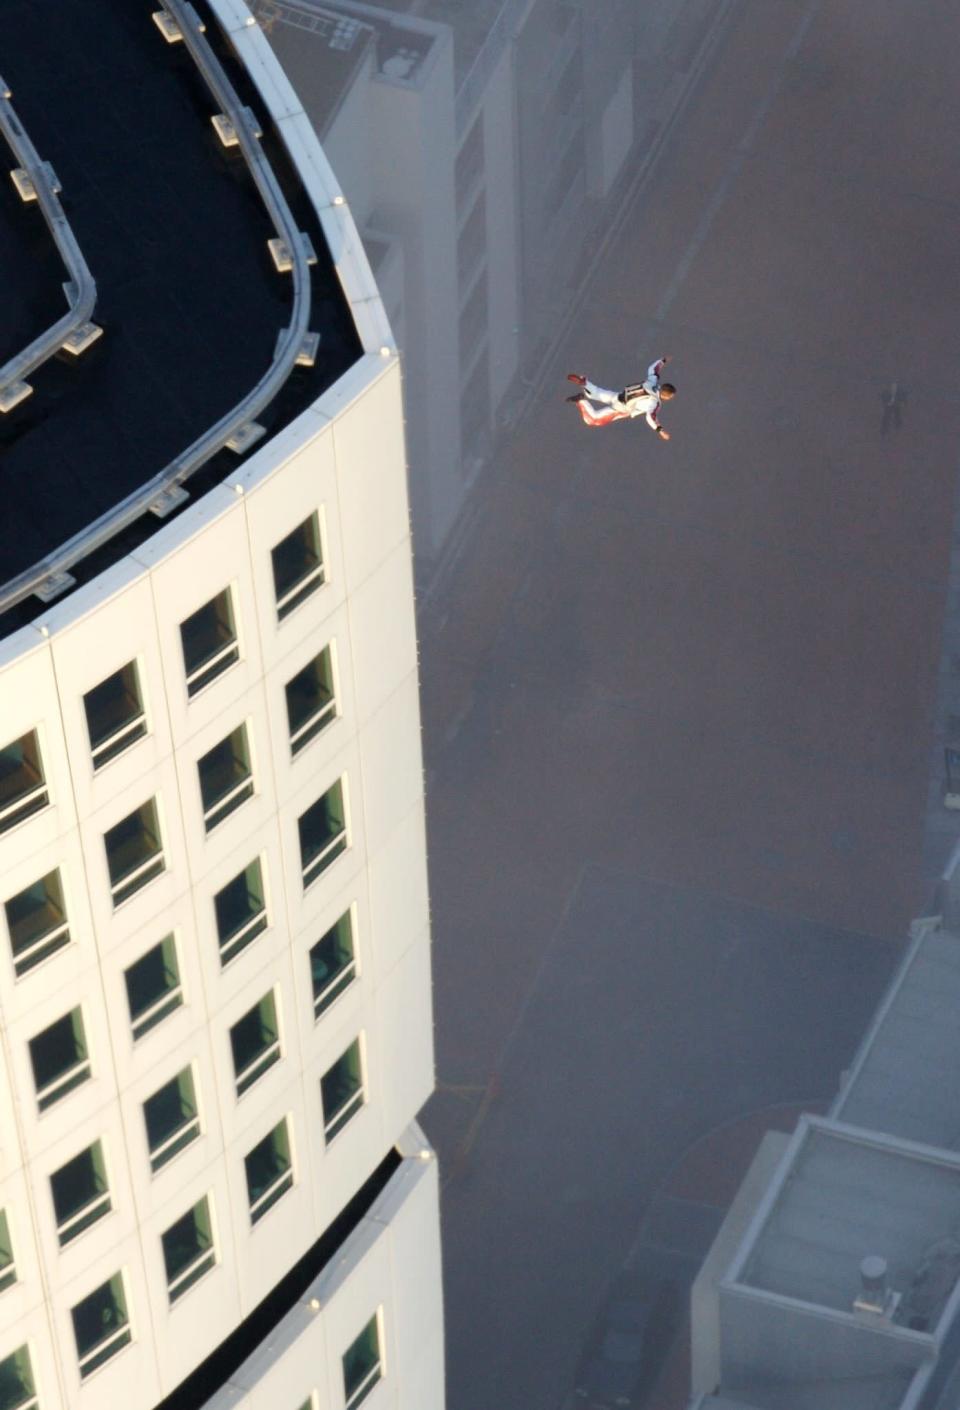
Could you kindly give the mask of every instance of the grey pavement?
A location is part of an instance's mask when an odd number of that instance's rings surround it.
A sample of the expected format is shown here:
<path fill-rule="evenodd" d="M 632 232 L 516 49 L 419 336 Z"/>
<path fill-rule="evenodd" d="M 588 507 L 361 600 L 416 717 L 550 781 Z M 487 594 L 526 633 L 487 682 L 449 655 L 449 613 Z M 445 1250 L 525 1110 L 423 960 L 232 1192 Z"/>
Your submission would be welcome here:
<path fill-rule="evenodd" d="M 689 1268 L 714 1216 L 658 1206 L 675 1163 L 707 1131 L 770 1104 L 828 1100 L 882 990 L 911 917 L 926 906 L 923 844 L 960 429 L 960 328 L 948 297 L 955 278 L 960 34 L 949 4 L 854 0 L 840 7 L 785 0 L 741 0 L 656 169 L 599 268 L 534 406 L 477 492 L 457 553 L 420 613 L 440 1090 L 424 1116 L 446 1172 L 443 1207 L 450 1410 L 556 1410 L 566 1395 L 580 1337 L 605 1283 L 654 1216 L 667 1232 L 651 1244 Z M 564 401 L 567 369 L 616 383 L 664 351 L 681 393 L 664 414 L 674 438 L 667 446 L 636 425 L 587 432 Z M 900 425 L 883 428 L 881 394 L 899 376 L 910 383 Z"/>

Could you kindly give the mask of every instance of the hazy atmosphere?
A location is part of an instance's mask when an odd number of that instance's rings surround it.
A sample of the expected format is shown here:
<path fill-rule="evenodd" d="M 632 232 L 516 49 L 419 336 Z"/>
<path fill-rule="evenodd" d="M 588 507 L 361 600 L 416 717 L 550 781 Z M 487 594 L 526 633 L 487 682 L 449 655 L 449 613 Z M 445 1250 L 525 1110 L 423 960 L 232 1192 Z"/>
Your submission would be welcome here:
<path fill-rule="evenodd" d="M 498 278 L 517 290 L 516 344 L 488 353 L 508 368 L 478 465 L 461 469 L 465 509 L 435 551 L 413 474 L 430 846 L 439 1088 L 424 1117 L 441 1157 L 449 1404 L 459 1410 L 554 1410 L 571 1398 L 580 1343 L 609 1281 L 623 1265 L 686 1292 L 764 1129 L 828 1106 L 902 948 L 911 918 L 926 912 L 955 834 L 942 802 L 943 704 L 937 687 L 950 568 L 959 407 L 954 376 L 960 345 L 954 309 L 958 34 L 953 6 L 740 0 L 518 5 L 397 2 L 389 8 L 454 26 L 454 44 L 476 45 L 479 14 L 512 24 L 514 186 L 500 184 L 488 135 L 485 199 L 490 232 L 512 212 L 518 247 L 490 246 L 491 323 Z M 673 439 L 662 444 L 641 420 L 589 431 L 566 400 L 570 370 L 619 389 L 664 353 L 679 394 L 662 412 Z M 684 1407 L 690 1376 L 681 1302 L 675 1346 L 648 1404 Z M 569 128 L 544 84 L 552 45 L 574 32 Z M 450 406 L 425 399 L 407 362 L 407 416 L 449 423 Z M 569 145 L 561 212 L 545 198 L 554 145 Z M 487 355 L 465 380 L 461 411 L 487 395 Z"/>
<path fill-rule="evenodd" d="M 957 0 L 0 0 L 2 333 L 0 431 L 0 1410 L 957 1410 L 960 1405 L 960 318 L 960 29 Z"/>

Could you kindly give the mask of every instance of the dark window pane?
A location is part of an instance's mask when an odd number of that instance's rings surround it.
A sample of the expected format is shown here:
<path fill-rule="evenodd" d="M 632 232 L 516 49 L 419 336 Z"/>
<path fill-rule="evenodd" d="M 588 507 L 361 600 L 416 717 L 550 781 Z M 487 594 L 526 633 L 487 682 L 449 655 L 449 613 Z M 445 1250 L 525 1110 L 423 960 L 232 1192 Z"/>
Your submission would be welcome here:
<path fill-rule="evenodd" d="M 292 751 L 296 753 L 315 737 L 336 715 L 330 648 L 326 649 L 299 672 L 286 686 L 286 700 Z"/>
<path fill-rule="evenodd" d="M 345 824 L 342 783 L 338 782 L 331 788 L 299 818 L 298 824 L 304 882 L 308 884 L 338 857 L 346 847 Z"/>
<path fill-rule="evenodd" d="M 271 553 L 278 616 L 282 619 L 324 582 L 318 515 L 314 513 L 278 544 Z"/>
<path fill-rule="evenodd" d="M 226 670 L 239 659 L 231 594 L 227 588 L 183 622 L 180 628 L 188 692 L 191 697 Z"/>
<path fill-rule="evenodd" d="M 71 1310 L 82 1378 L 89 1374 L 129 1343 L 130 1336 L 122 1277 L 117 1274 Z"/>
<path fill-rule="evenodd" d="M 361 1060 L 359 1040 L 355 1040 L 341 1057 L 321 1079 L 321 1091 L 325 1136 L 328 1143 L 342 1129 L 363 1104 L 363 1089 Z"/>
<path fill-rule="evenodd" d="M 108 831 L 104 839 L 114 904 L 119 905 L 164 870 L 164 863 L 155 801 L 151 799 Z"/>
<path fill-rule="evenodd" d="M 218 937 L 222 964 L 233 958 L 266 928 L 267 923 L 260 860 L 256 859 L 214 897 Z"/>
<path fill-rule="evenodd" d="M 279 1059 L 279 1037 L 274 993 L 270 992 L 231 1028 L 230 1037 L 238 1095 L 242 1095 L 263 1073 Z"/>
<path fill-rule="evenodd" d="M 101 1142 L 96 1142 L 93 1146 L 82 1152 L 51 1176 L 51 1185 L 59 1238 L 62 1246 L 110 1211 L 110 1202 Z"/>
<path fill-rule="evenodd" d="M 146 733 L 137 667 L 132 661 L 85 695 L 84 701 L 88 730 L 95 767 L 99 767 L 117 755 Z"/>
<path fill-rule="evenodd" d="M 127 970 L 125 976 L 128 1001 L 134 1038 L 138 1039 L 183 1003 L 177 960 L 176 948 L 173 936 L 168 936 Z"/>
<path fill-rule="evenodd" d="M 81 1011 L 78 1007 L 29 1041 L 29 1047 L 39 1107 L 44 1109 L 91 1076 Z"/>
<path fill-rule="evenodd" d="M 198 761 L 198 770 L 206 828 L 208 832 L 253 794 L 246 726 L 240 726 Z"/>
<path fill-rule="evenodd" d="M 35 1387 L 28 1346 L 23 1346 L 11 1355 L 0 1361 L 0 1410 L 20 1410 L 20 1407 L 33 1403 L 35 1395 Z"/>
<path fill-rule="evenodd" d="M 10 935 L 16 973 L 18 977 L 68 943 L 70 938 L 65 911 L 59 872 L 54 870 L 4 903 Z"/>
<path fill-rule="evenodd" d="M 48 798 L 36 732 L 31 732 L 0 749 L 0 832 L 20 822 L 47 805 Z"/>
<path fill-rule="evenodd" d="M 310 951 L 310 963 L 315 1016 L 319 1016 L 338 997 L 354 978 L 356 969 L 354 954 L 351 912 L 346 912 Z"/>
<path fill-rule="evenodd" d="M 208 1202 L 205 1197 L 161 1236 L 169 1295 L 171 1303 L 202 1277 L 215 1261 Z"/>
<path fill-rule="evenodd" d="M 144 1103 L 144 1113 L 152 1168 L 155 1172 L 199 1136 L 199 1123 L 193 1079 L 191 1069 L 187 1068 Z"/>
<path fill-rule="evenodd" d="M 378 1320 L 375 1314 L 342 1357 L 345 1403 L 348 1410 L 354 1410 L 379 1381 L 381 1373 L 381 1363 Z"/>
<path fill-rule="evenodd" d="M 0 1293 L 16 1283 L 17 1277 L 7 1216 L 5 1211 L 0 1211 Z"/>
<path fill-rule="evenodd" d="M 292 1174 L 287 1126 L 285 1119 L 245 1157 L 245 1167 L 251 1218 L 255 1222 L 292 1186 Z"/>

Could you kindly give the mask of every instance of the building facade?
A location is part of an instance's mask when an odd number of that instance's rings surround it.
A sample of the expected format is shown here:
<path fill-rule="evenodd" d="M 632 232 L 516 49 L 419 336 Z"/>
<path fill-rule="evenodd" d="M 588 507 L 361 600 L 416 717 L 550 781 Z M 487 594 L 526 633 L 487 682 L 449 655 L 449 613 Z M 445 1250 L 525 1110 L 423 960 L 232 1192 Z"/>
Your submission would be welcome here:
<path fill-rule="evenodd" d="M 238 0 L 213 0 L 198 9 L 170 4 L 104 7 L 123 33 L 136 30 L 124 82 L 154 42 L 161 90 L 183 89 L 199 130 L 198 151 L 227 189 L 244 179 L 241 167 L 224 168 L 247 100 L 258 107 L 250 143 L 284 165 L 277 187 L 315 228 L 300 265 L 315 292 L 295 365 L 309 364 L 296 404 L 266 399 L 264 412 L 241 418 L 193 479 L 175 469 L 151 512 L 96 516 L 96 543 L 52 534 L 41 566 L 4 560 L 0 649 L 0 1406 L 5 1410 L 80 1410 L 87 1406 L 317 1410 L 444 1405 L 437 1165 L 415 1119 L 433 1085 L 428 908 L 415 627 L 399 360 L 381 300 L 340 188 L 298 100 L 253 18 Z M 36 369 L 16 410 L 10 464 L 33 479 L 39 516 L 54 467 L 46 434 L 114 370 L 110 350 L 131 323 L 110 319 L 132 277 L 97 265 L 78 179 L 75 234 L 97 279 L 102 361 L 79 364 L 64 400 L 49 394 L 57 370 Z M 201 86 L 200 47 L 244 89 L 235 110 Z M 16 30 L 6 37 L 5 75 L 14 93 L 36 54 L 16 51 Z M 69 188 L 70 137 L 50 124 L 58 175 Z M 344 356 L 322 373 L 341 316 L 351 323 Z M 197 425 L 219 424 L 222 407 L 197 396 Z M 274 269 L 263 245 L 264 280 L 283 279 L 283 240 Z M 151 441 L 146 427 L 137 452 L 148 476 Z"/>
<path fill-rule="evenodd" d="M 960 1057 L 956 1018 L 960 995 L 960 938 L 956 925 L 960 852 L 951 859 L 940 888 L 940 914 L 915 921 L 910 943 L 826 1118 L 804 1116 L 793 1136 L 768 1132 L 695 1283 L 692 1296 L 692 1410 L 951 1410 L 960 1395 Z"/>

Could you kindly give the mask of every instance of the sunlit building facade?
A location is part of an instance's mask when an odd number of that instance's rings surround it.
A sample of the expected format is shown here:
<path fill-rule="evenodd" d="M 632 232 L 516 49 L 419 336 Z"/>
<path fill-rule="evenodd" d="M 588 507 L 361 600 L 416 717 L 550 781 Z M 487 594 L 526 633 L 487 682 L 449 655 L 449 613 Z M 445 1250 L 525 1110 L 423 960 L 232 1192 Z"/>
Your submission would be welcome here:
<path fill-rule="evenodd" d="M 57 199 L 96 291 L 92 309 L 79 309 L 85 281 L 66 282 L 68 314 L 81 330 L 37 332 L 29 269 L 0 372 L 6 481 L 12 505 L 0 544 L 0 1399 L 1 1409 L 345 1410 L 444 1405 L 437 1165 L 415 1119 L 433 1085 L 429 936 L 414 604 L 399 361 L 377 288 L 335 176 L 283 71 L 240 1 L 65 4 L 0 17 L 8 105 L 32 144 L 11 154 L 23 183 L 0 210 L 5 283 L 15 284 Z M 105 123 L 132 132 L 121 103 L 139 101 L 138 157 L 65 121 L 51 87 L 58 54 L 63 73 L 118 74 L 122 96 L 99 90 Z M 48 239 L 51 306 L 64 297 L 52 219 Z"/>

